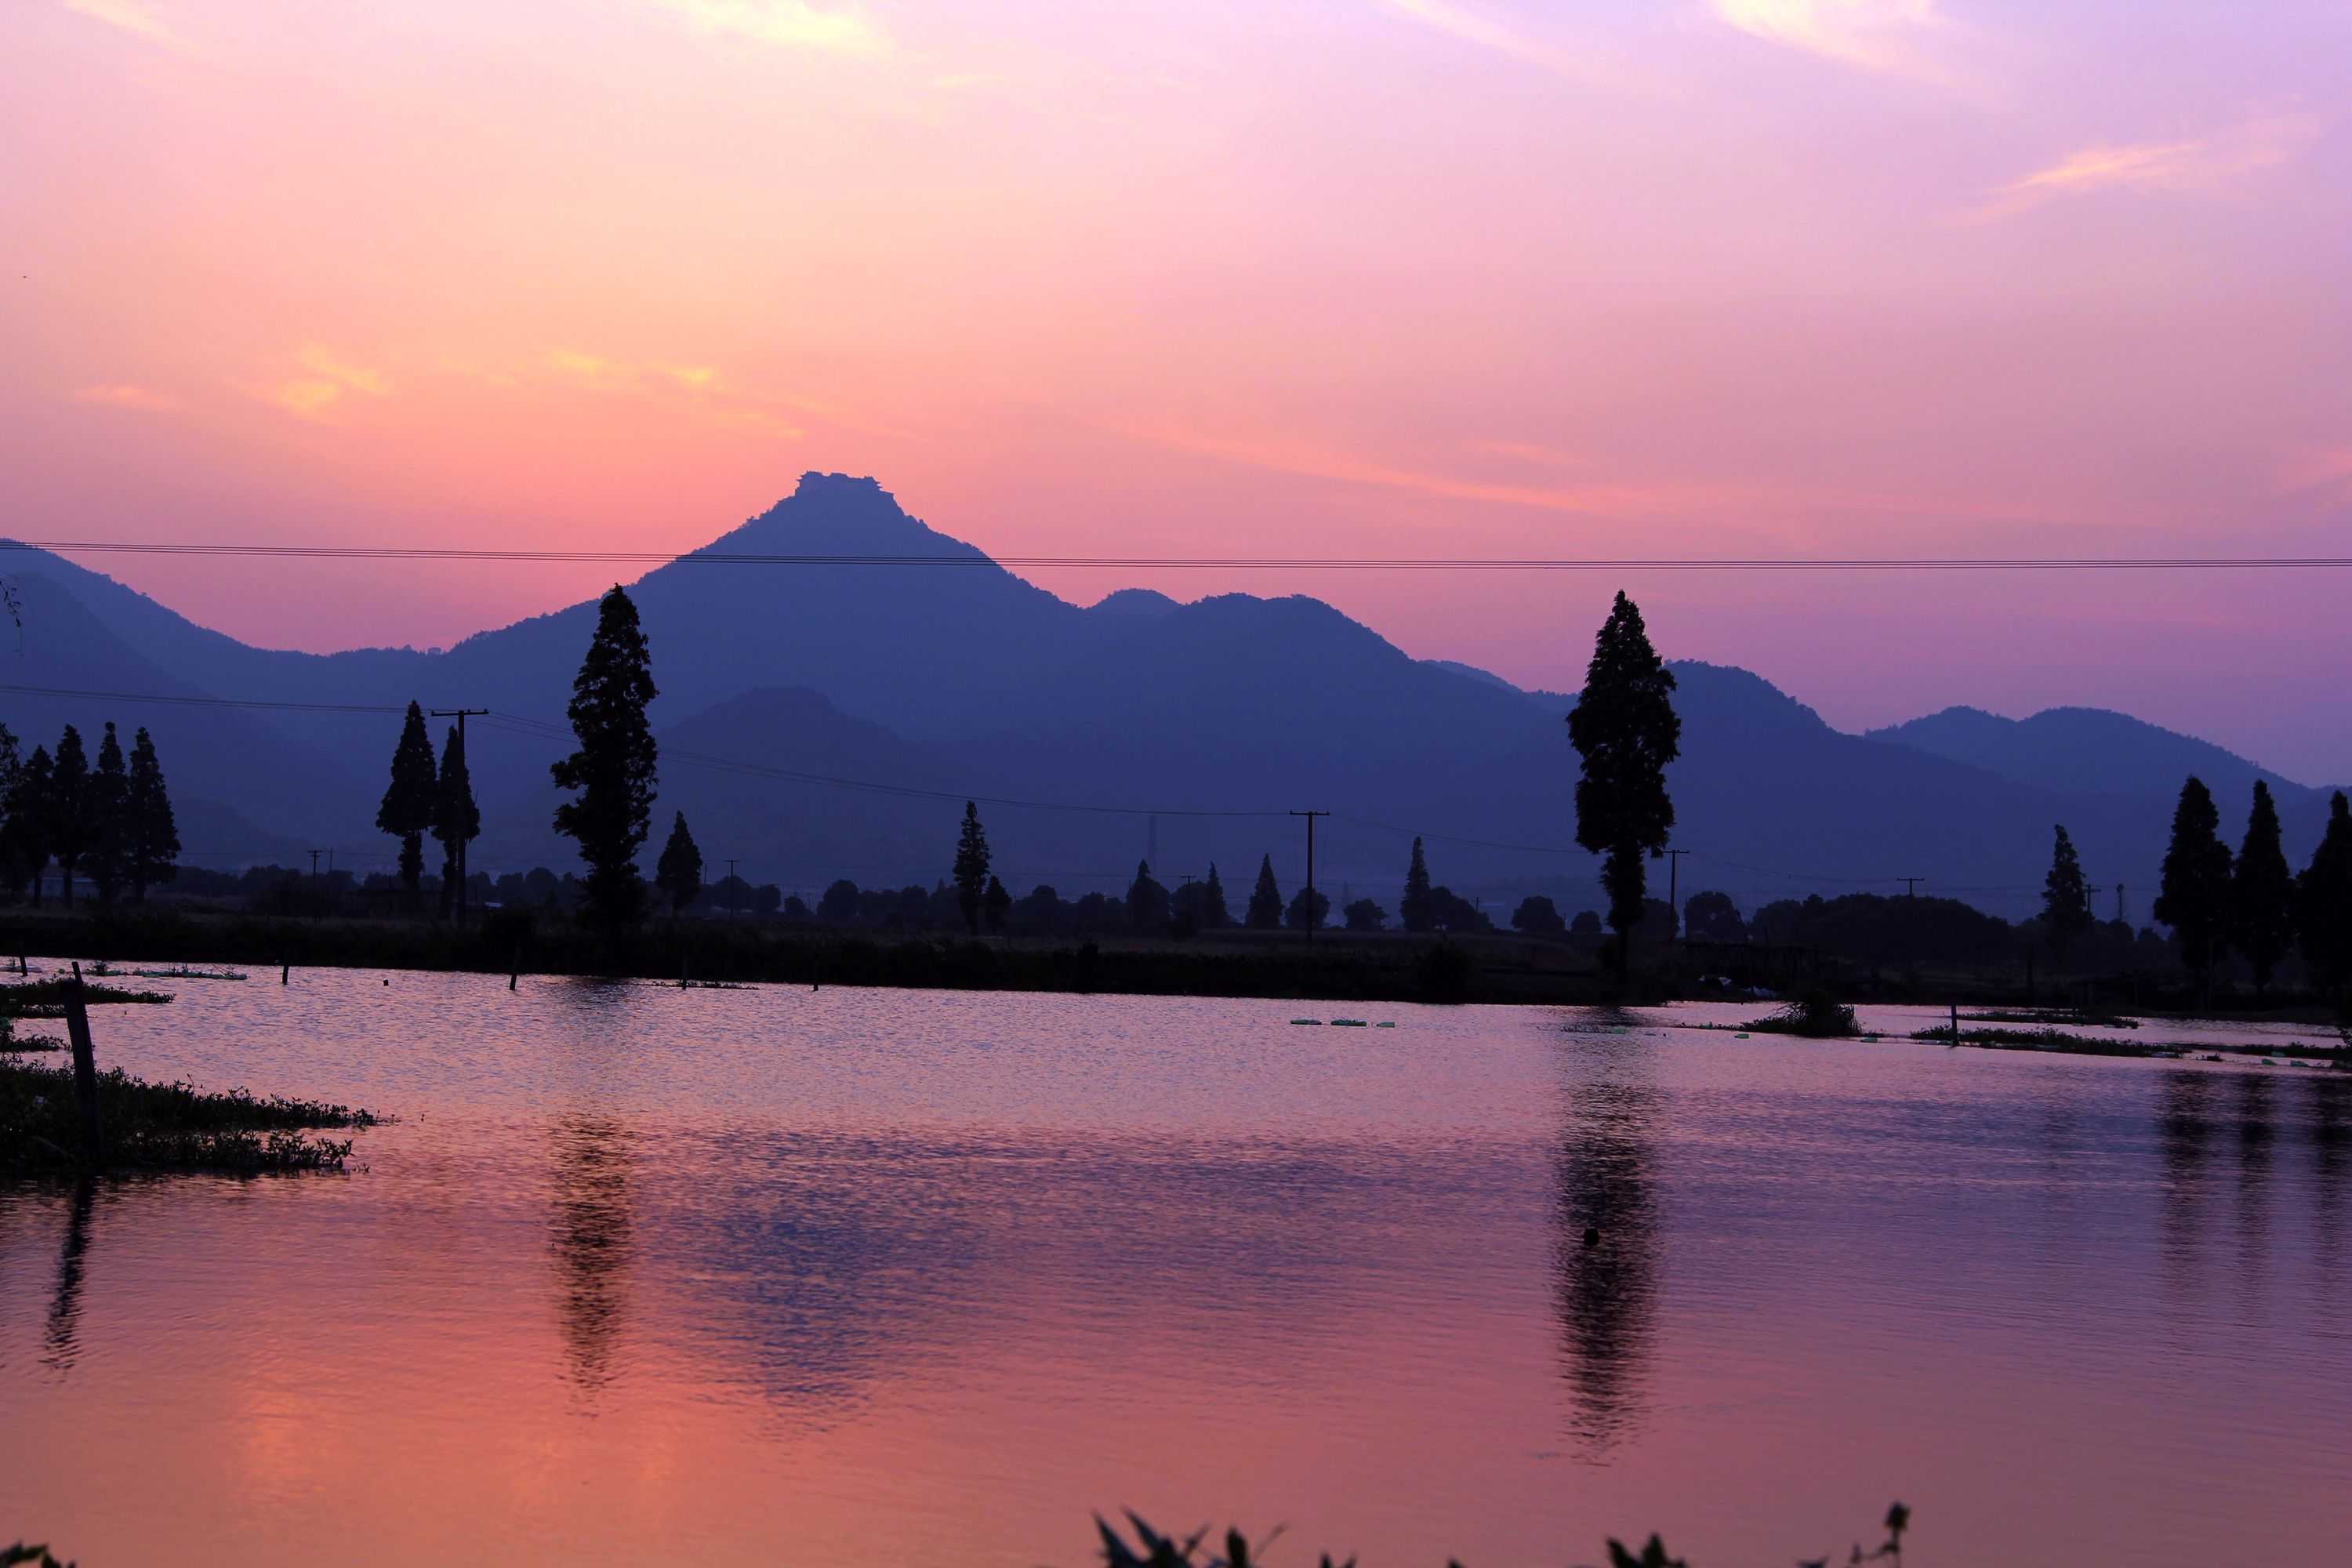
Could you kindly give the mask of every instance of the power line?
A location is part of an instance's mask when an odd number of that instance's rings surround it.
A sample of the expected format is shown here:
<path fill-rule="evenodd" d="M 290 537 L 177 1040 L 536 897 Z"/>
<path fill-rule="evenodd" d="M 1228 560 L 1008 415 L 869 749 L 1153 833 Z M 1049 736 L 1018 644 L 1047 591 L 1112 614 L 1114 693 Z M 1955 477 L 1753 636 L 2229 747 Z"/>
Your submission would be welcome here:
<path fill-rule="evenodd" d="M 381 561 L 885 567 L 992 567 L 1032 569 L 1360 571 L 1596 573 L 1604 572 L 1997 572 L 2329 570 L 2352 568 L 2352 556 L 1941 557 L 1440 558 L 1337 556 L 1151 556 L 935 554 L 851 554 L 717 551 L 536 550 L 461 547 L 56 540 L 0 542 L 0 550 L 41 550 L 57 553 Z"/>

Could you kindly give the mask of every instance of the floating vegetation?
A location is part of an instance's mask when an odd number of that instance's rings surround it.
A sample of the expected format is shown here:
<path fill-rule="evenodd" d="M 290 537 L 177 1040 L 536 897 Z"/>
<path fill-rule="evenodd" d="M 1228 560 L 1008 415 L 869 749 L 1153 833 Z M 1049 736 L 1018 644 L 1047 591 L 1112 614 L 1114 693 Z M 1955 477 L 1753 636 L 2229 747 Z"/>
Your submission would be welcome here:
<path fill-rule="evenodd" d="M 1832 994 L 1816 988 L 1786 1004 L 1778 1013 L 1740 1025 L 1740 1030 L 1821 1038 L 1851 1037 L 1860 1033 L 1853 1007 L 1839 1003 Z"/>
<path fill-rule="evenodd" d="M 2028 1010 L 1988 1010 L 1960 1016 L 1963 1023 L 2061 1025 L 2075 1027 L 2139 1028 L 2141 1020 L 2133 1017 L 2089 1010 L 2049 1009 Z"/>
<path fill-rule="evenodd" d="M 240 1173 L 343 1170 L 353 1143 L 311 1136 L 316 1129 L 365 1129 L 380 1120 L 368 1112 L 336 1104 L 283 1097 L 256 1097 L 247 1090 L 210 1091 L 184 1081 L 159 1084 L 135 1079 L 117 1068 L 98 1076 L 98 1089 L 108 1168 L 121 1170 L 199 1170 Z M 37 1067 L 0 1058 L 0 1169 L 47 1169 L 75 1165 L 79 1126 L 71 1068 Z"/>
<path fill-rule="evenodd" d="M 1368 1021 L 1356 1019 L 1335 1018 L 1328 1021 L 1332 1026 L 1362 1028 L 1370 1026 Z"/>
<path fill-rule="evenodd" d="M 138 969 L 117 972 L 128 977 L 150 979 L 244 981 L 249 977 L 244 973 L 226 969 L 205 970 L 184 965 L 166 969 Z M 102 969 L 96 973 L 108 973 Z"/>
<path fill-rule="evenodd" d="M 62 1018 L 63 1004 L 71 979 L 54 978 L 10 984 L 0 984 L 0 1017 L 36 1018 Z M 87 1005 L 164 1005 L 174 999 L 168 994 L 144 990 L 127 990 L 83 982 L 83 999 Z"/>

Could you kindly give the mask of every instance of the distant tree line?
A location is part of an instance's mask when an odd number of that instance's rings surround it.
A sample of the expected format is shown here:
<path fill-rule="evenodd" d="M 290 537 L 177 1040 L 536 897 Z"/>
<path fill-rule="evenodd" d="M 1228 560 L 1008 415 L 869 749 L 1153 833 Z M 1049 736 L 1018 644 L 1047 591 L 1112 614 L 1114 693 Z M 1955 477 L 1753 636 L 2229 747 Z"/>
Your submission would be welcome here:
<path fill-rule="evenodd" d="M 147 730 L 139 728 L 127 758 L 112 721 L 105 722 L 94 763 L 76 726 L 66 724 L 54 750 L 39 744 L 26 757 L 16 736 L 0 725 L 0 888 L 10 900 L 42 906 L 47 870 L 55 865 L 60 906 L 73 906 L 78 875 L 88 882 L 102 903 L 113 903 L 126 889 L 133 901 L 144 902 L 149 888 L 173 879 L 181 849 L 173 813 L 158 756 Z"/>
<path fill-rule="evenodd" d="M 2282 960 L 2299 949 L 2314 988 L 2352 1005 L 2352 807 L 2343 791 L 2334 792 L 2323 839 L 2301 874 L 2292 872 L 2283 850 L 2278 814 L 2267 783 L 2257 780 L 2245 831 L 2234 857 L 2220 835 L 2220 814 L 2205 784 L 2193 775 L 2185 782 L 2178 800 L 2154 914 L 2174 931 L 2181 960 L 2206 990 L 2216 968 L 2233 953 L 2243 959 L 2258 995 L 2266 993 Z"/>

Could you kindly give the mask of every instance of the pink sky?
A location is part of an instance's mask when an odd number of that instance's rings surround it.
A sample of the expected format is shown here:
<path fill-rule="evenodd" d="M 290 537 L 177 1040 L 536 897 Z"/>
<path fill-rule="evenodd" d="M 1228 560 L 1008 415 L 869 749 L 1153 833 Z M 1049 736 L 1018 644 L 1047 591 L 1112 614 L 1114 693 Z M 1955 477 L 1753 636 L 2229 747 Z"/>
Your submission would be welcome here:
<path fill-rule="evenodd" d="M 997 552 L 1636 555 L 2347 552 L 2352 508 L 2352 144 L 2336 110 L 2352 72 L 2352 5 L 2338 0 L 1591 0 L 1574 5 L 1410 0 L 1100 5 L 795 0 L 17 0 L 0 10 L 1 527 L 20 537 L 690 548 L 773 502 L 807 468 L 873 474 L 930 523 Z M 2198 731 L 2305 779 L 2352 778 L 2352 574 L 2224 577 L 1656 577 L 1631 582 L 1665 652 L 1751 667 L 1851 728 L 1966 701 L 2004 711 L 2094 702 Z M 93 561 L 205 623 L 270 645 L 439 644 L 592 592 L 603 568 L 375 566 Z M 1467 658 L 1528 684 L 1573 685 L 1613 583 L 1582 577 L 1150 577 L 1166 592 L 1316 592 L 1423 656 Z M 1085 600 L 1124 581 L 1074 573 L 1045 583 Z"/>

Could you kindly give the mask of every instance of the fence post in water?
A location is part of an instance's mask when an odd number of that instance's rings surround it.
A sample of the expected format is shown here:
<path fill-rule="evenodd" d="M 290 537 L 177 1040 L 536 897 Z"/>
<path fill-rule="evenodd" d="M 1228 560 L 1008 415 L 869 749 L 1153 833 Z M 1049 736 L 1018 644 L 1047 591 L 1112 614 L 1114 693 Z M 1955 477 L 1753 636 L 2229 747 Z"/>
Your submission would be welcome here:
<path fill-rule="evenodd" d="M 103 1140 L 93 1047 L 79 963 L 75 960 L 71 977 L 64 986 L 64 1007 L 71 1047 L 75 1092 L 79 1114 L 79 1155 L 84 1165 L 94 1168 L 103 1162 Z"/>
<path fill-rule="evenodd" d="M 290 973 L 290 962 L 281 962 L 281 986 L 288 985 Z"/>
<path fill-rule="evenodd" d="M 1959 1030 L 1957 1005 L 1956 1002 L 1950 1005 L 1950 1043 L 1955 1048 L 1959 1043 Z"/>

